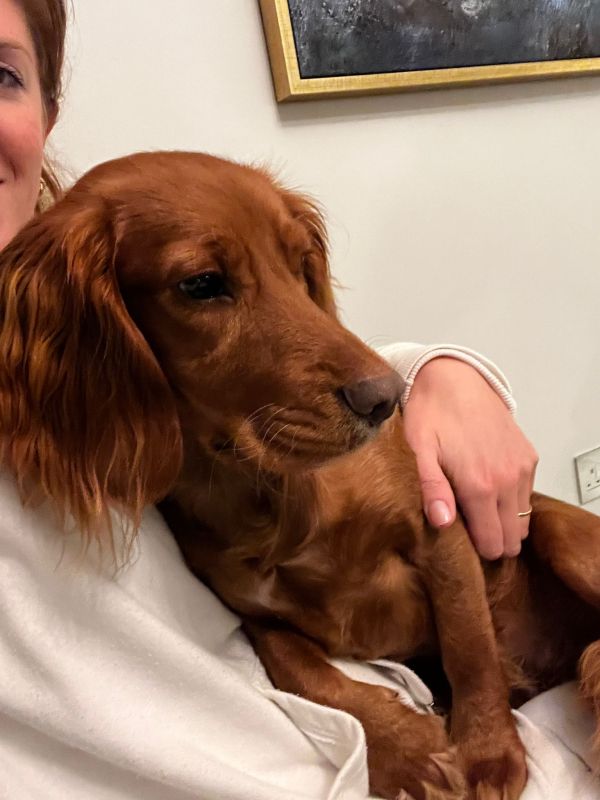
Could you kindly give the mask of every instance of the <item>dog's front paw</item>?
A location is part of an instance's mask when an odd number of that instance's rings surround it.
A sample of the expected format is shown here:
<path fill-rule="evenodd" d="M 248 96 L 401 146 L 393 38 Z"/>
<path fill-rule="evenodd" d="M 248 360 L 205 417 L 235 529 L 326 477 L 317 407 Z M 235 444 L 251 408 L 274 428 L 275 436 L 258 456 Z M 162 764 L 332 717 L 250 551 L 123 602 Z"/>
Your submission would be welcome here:
<path fill-rule="evenodd" d="M 455 747 L 450 749 L 442 718 L 427 715 L 415 716 L 410 726 L 410 736 L 403 735 L 374 737 L 368 748 L 369 772 L 372 792 L 389 800 L 458 800 L 463 800 L 467 797 L 464 776 L 457 759 Z"/>
<path fill-rule="evenodd" d="M 450 749 L 443 752 L 430 754 L 416 762 L 407 761 L 402 765 L 396 778 L 404 788 L 395 796 L 395 800 L 467 800 L 467 789 L 463 774 L 456 757 L 455 749 Z"/>
<path fill-rule="evenodd" d="M 469 800 L 519 800 L 527 782 L 527 773 L 525 749 L 515 730 L 508 730 L 496 735 L 477 740 L 470 740 L 459 745 L 459 760 L 467 780 Z"/>

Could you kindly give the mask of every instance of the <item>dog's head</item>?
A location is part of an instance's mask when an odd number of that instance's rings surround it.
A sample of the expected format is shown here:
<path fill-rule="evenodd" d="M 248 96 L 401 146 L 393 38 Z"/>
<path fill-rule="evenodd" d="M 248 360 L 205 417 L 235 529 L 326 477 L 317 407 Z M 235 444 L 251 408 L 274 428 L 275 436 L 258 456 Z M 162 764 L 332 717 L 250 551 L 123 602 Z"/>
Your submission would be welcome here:
<path fill-rule="evenodd" d="M 4 440 L 4 456 L 22 481 L 33 480 L 83 525 L 114 501 L 137 519 L 143 505 L 164 496 L 177 478 L 184 442 L 218 457 L 280 473 L 318 464 L 362 444 L 394 409 L 400 388 L 394 372 L 337 321 L 328 270 L 323 220 L 312 202 L 277 185 L 265 172 L 200 154 L 160 153 L 137 155 L 104 164 L 87 173 L 57 206 L 32 221 L 0 256 L 0 427 Z"/>

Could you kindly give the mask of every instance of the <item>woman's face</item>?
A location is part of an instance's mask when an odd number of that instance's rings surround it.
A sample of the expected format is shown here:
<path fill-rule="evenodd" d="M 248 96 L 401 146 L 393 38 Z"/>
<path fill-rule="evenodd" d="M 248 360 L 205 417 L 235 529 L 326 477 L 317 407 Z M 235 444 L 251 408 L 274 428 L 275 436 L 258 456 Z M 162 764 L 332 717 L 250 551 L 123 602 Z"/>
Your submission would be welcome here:
<path fill-rule="evenodd" d="M 42 99 L 35 50 L 24 15 L 15 0 L 0 0 L 0 251 L 33 214 L 39 192 L 44 143 L 51 126 L 46 116 Z"/>

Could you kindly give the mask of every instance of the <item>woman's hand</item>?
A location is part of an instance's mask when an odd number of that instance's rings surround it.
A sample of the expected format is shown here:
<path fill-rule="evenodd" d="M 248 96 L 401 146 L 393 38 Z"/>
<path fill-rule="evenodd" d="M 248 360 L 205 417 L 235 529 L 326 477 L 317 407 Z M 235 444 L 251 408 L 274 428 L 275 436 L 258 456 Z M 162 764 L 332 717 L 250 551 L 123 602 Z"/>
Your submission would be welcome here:
<path fill-rule="evenodd" d="M 519 512 L 526 512 L 529 507 L 538 455 L 521 431 L 503 401 L 475 368 L 457 359 L 438 357 L 424 365 L 417 374 L 404 413 L 405 435 L 416 456 L 426 516 L 434 527 L 447 527 L 455 520 L 457 501 L 466 520 L 470 535 L 481 556 L 488 559 L 517 555 L 528 532 L 529 516 L 519 517 Z"/>

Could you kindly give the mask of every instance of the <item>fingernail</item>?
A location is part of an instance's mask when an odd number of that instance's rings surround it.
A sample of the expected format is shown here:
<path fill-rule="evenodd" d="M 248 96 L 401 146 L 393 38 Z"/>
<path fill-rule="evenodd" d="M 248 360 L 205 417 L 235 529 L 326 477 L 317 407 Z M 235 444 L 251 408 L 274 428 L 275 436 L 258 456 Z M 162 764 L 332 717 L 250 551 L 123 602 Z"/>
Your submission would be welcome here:
<path fill-rule="evenodd" d="M 436 527 L 440 527 L 449 523 L 451 519 L 450 511 L 446 503 L 441 500 L 435 500 L 428 505 L 427 512 L 427 516 L 431 524 Z"/>

